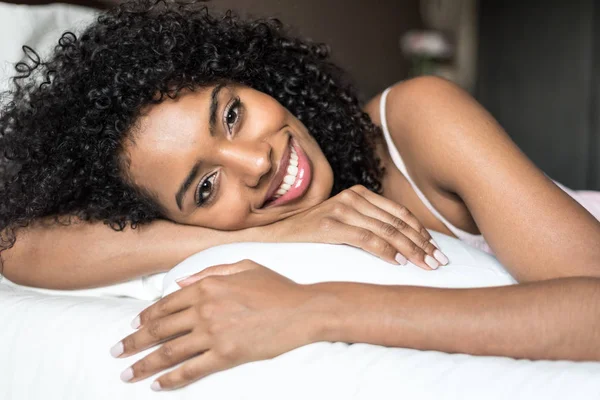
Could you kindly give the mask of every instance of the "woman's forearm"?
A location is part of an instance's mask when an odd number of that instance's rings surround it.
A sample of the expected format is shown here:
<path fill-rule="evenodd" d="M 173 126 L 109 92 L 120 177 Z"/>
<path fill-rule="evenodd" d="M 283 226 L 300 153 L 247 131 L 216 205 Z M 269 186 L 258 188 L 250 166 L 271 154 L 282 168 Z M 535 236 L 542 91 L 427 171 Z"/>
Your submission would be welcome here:
<path fill-rule="evenodd" d="M 470 289 L 445 289 L 403 286 L 384 286 L 347 283 L 325 283 L 315 285 L 324 295 L 329 312 L 325 330 L 321 330 L 322 340 L 369 343 L 389 346 L 442 351 L 452 353 L 505 356 L 517 358 L 544 359 L 600 360 L 600 278 L 564 278 L 503 287 Z"/>
<path fill-rule="evenodd" d="M 65 226 L 55 224 L 48 226 L 39 223 L 17 230 L 17 239 L 13 247 L 2 252 L 3 272 L 7 279 L 23 285 L 53 289 L 81 289 L 108 285 L 168 270 L 187 257 L 197 252 L 216 245 L 250 240 L 258 228 L 236 231 L 220 231 L 193 226 L 181 225 L 163 220 L 158 220 L 149 224 L 140 226 L 134 229 L 127 227 L 124 231 L 118 232 L 100 222 L 96 223 L 80 222 Z"/>

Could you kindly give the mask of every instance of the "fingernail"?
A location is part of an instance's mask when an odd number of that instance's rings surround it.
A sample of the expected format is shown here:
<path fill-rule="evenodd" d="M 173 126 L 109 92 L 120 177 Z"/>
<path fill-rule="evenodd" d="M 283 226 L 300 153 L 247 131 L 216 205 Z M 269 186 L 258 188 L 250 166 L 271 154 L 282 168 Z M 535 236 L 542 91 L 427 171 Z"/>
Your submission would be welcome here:
<path fill-rule="evenodd" d="M 154 381 L 151 386 L 151 389 L 155 391 L 161 391 L 162 389 L 160 383 L 158 381 Z"/>
<path fill-rule="evenodd" d="M 114 357 L 116 358 L 123 354 L 124 348 L 122 342 L 119 342 L 113 346 L 110 350 L 110 354 Z"/>
<path fill-rule="evenodd" d="M 425 258 L 425 262 L 429 267 L 433 269 L 437 269 L 439 267 L 439 263 L 432 257 L 428 255 L 426 255 Z"/>
<path fill-rule="evenodd" d="M 131 327 L 134 329 L 138 329 L 140 327 L 141 323 L 140 317 L 138 314 L 131 322 Z"/>
<path fill-rule="evenodd" d="M 175 280 L 176 283 L 178 283 L 190 277 L 192 275 L 188 275 L 183 277 L 182 277 Z"/>
<path fill-rule="evenodd" d="M 407 264 L 407 260 L 404 256 L 399 253 L 397 253 L 395 257 L 395 260 L 402 265 L 406 265 Z"/>
<path fill-rule="evenodd" d="M 437 243 L 432 237 L 430 240 L 430 241 L 433 245 L 439 249 L 440 247 Z"/>
<path fill-rule="evenodd" d="M 130 381 L 133 377 L 133 371 L 131 367 L 125 369 L 120 375 L 121 380 L 125 382 L 126 382 Z"/>
<path fill-rule="evenodd" d="M 449 260 L 440 250 L 435 250 L 433 253 L 434 258 L 438 261 L 439 261 L 441 265 L 445 265 L 448 264 Z"/>

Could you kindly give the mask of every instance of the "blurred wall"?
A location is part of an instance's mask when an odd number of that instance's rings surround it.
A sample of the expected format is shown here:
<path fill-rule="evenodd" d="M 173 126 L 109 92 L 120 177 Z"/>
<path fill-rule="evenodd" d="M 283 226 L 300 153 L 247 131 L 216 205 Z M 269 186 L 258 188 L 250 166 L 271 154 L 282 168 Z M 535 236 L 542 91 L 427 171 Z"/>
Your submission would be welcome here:
<path fill-rule="evenodd" d="M 550 177 L 572 188 L 600 190 L 600 63 L 600 2 L 596 0 L 523 0 L 516 2 L 497 0 L 485 0 L 480 3 L 480 21 L 479 72 L 477 94 L 478 99 L 498 120 L 521 149 Z"/>

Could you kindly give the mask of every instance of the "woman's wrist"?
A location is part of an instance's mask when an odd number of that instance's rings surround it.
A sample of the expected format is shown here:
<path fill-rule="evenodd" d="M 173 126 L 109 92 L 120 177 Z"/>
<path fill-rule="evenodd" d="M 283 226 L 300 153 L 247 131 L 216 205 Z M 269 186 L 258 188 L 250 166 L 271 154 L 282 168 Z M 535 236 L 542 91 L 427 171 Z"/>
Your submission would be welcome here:
<path fill-rule="evenodd" d="M 204 250 L 221 245 L 244 242 L 253 242 L 264 241 L 264 230 L 259 227 L 254 227 L 241 230 L 228 231 L 224 231 L 196 226 L 179 224 L 169 221 L 161 220 L 153 223 L 156 227 L 160 226 L 160 228 L 155 230 L 157 236 L 161 237 L 164 243 L 165 239 L 173 245 L 169 246 L 163 246 L 164 252 L 165 265 L 161 266 L 161 270 L 168 270 L 178 263 L 190 256 Z"/>
<path fill-rule="evenodd" d="M 192 255 L 209 248 L 224 244 L 232 243 L 245 240 L 240 231 L 222 231 L 196 226 L 180 224 L 167 220 L 156 220 L 149 224 L 138 227 L 139 243 L 144 243 L 146 247 L 151 246 L 150 250 L 153 254 L 151 264 L 152 270 L 148 270 L 147 273 L 152 273 L 165 272 Z"/>
<path fill-rule="evenodd" d="M 344 300 L 347 289 L 352 289 L 344 283 L 326 282 L 306 285 L 304 286 L 312 293 L 312 300 L 310 305 L 311 311 L 311 319 L 309 324 L 309 338 L 310 342 L 328 341 L 330 342 L 345 341 L 344 338 L 348 336 L 345 330 L 349 328 L 345 322 L 348 318 L 348 305 Z"/>
<path fill-rule="evenodd" d="M 368 343 L 384 345 L 390 345 L 391 331 L 401 335 L 402 324 L 393 321 L 392 314 L 404 314 L 404 302 L 398 302 L 398 287 L 393 288 L 385 286 L 350 282 L 324 282 L 309 285 L 316 295 L 317 302 L 314 332 L 318 341 L 342 342 L 351 343 Z"/>

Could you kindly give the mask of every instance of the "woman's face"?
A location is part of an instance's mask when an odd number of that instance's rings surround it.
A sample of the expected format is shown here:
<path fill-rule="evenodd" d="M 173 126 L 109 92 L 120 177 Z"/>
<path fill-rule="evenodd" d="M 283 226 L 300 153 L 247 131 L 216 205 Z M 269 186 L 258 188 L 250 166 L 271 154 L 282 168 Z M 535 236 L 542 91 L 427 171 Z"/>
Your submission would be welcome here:
<path fill-rule="evenodd" d="M 287 217 L 318 204 L 328 198 L 333 185 L 333 172 L 319 146 L 305 126 L 275 99 L 266 94 L 244 86 L 229 84 L 219 84 L 210 87 L 182 93 L 175 99 L 168 99 L 157 105 L 151 106 L 140 119 L 138 127 L 133 134 L 133 141 L 127 141 L 125 149 L 130 160 L 128 173 L 135 184 L 151 192 L 167 212 L 166 217 L 176 222 L 223 230 L 234 230 L 267 224 Z"/>

